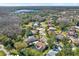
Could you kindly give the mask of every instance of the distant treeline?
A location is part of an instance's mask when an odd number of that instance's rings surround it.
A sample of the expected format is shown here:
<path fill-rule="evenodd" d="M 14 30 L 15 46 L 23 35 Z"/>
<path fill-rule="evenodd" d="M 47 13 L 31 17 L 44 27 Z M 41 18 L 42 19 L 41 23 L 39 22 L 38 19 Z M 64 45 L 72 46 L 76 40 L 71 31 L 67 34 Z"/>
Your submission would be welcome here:
<path fill-rule="evenodd" d="M 30 10 L 41 10 L 46 9 L 44 10 L 49 9 L 55 9 L 53 10 L 57 9 L 60 10 L 64 10 L 68 9 L 66 10 L 70 9 L 68 10 L 73 9 L 74 10 L 75 9 L 79 9 L 79 7 L 77 6 L 0 6 L 0 11 L 6 11 L 11 12 L 9 11 L 13 12 L 13 11 L 25 9 Z"/>

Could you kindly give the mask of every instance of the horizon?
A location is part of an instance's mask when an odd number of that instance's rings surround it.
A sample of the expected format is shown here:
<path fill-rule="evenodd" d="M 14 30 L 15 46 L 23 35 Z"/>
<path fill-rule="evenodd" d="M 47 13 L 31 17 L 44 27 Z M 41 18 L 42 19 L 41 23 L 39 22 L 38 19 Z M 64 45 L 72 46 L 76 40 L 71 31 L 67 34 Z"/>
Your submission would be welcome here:
<path fill-rule="evenodd" d="M 79 6 L 79 3 L 0 3 L 0 6 Z"/>

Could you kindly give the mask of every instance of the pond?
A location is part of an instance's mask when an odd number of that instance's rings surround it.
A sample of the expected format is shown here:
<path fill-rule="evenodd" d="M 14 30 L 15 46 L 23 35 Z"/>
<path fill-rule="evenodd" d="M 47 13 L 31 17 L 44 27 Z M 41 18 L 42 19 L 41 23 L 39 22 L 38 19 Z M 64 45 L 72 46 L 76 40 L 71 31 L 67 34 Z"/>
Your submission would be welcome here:
<path fill-rule="evenodd" d="M 34 12 L 38 12 L 38 10 L 28 10 L 24 9 L 26 10 L 18 10 L 14 12 L 17 13 L 29 13 Z"/>

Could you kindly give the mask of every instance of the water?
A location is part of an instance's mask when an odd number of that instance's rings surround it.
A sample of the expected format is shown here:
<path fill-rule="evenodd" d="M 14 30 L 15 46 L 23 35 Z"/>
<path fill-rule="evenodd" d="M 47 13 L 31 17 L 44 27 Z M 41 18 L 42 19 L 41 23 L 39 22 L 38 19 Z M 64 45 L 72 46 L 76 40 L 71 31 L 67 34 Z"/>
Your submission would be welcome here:
<path fill-rule="evenodd" d="M 9 6 L 4 7 L 6 6 L 0 6 L 0 11 L 10 11 L 8 12 L 12 11 L 11 12 L 18 10 L 41 10 L 45 9 L 43 10 L 50 9 L 57 10 L 61 10 L 66 9 L 64 10 L 69 9 L 79 9 L 79 6 L 11 6 L 13 7 Z"/>

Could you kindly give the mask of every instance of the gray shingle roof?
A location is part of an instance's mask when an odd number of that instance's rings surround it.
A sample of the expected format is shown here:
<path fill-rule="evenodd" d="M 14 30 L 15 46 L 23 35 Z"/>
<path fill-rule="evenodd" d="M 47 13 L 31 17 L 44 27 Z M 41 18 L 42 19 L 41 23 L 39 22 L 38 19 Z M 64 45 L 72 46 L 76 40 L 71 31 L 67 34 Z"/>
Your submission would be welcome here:
<path fill-rule="evenodd" d="M 54 56 L 59 52 L 57 51 L 50 50 L 46 56 Z"/>
<path fill-rule="evenodd" d="M 27 40 L 28 43 L 31 43 L 37 40 L 34 36 L 29 36 Z"/>

